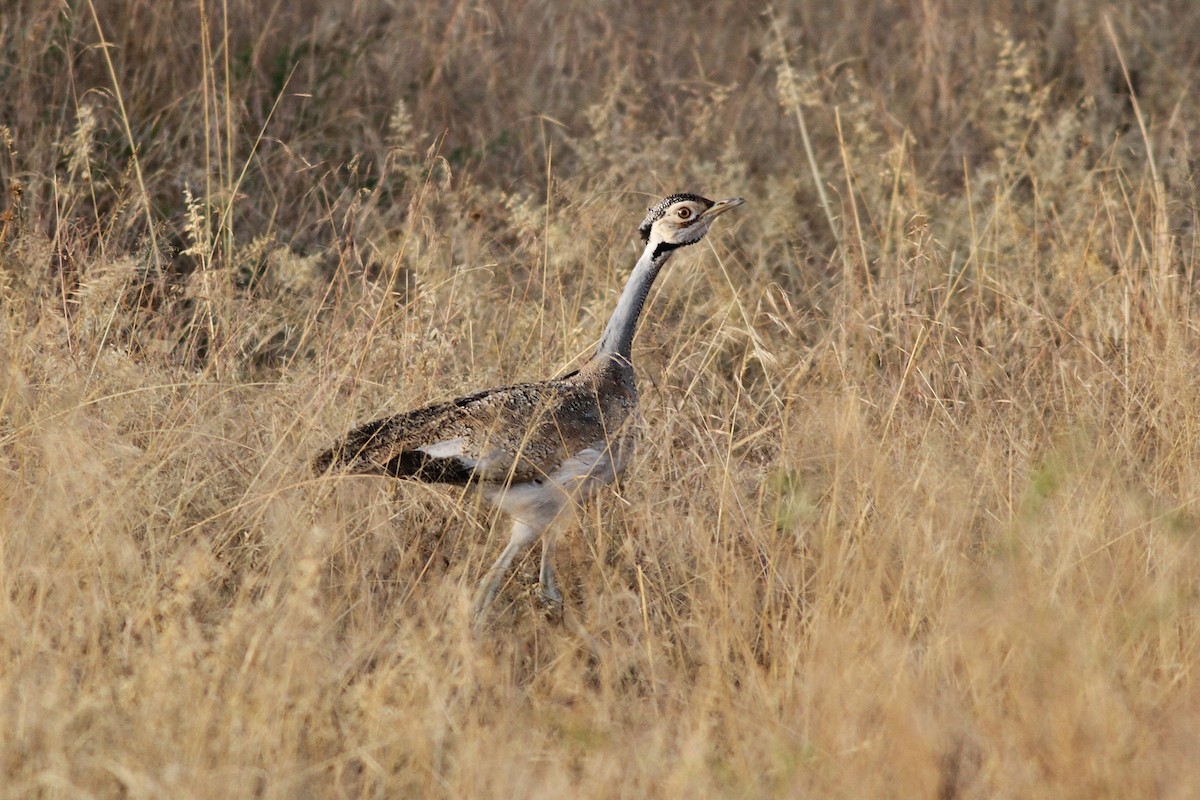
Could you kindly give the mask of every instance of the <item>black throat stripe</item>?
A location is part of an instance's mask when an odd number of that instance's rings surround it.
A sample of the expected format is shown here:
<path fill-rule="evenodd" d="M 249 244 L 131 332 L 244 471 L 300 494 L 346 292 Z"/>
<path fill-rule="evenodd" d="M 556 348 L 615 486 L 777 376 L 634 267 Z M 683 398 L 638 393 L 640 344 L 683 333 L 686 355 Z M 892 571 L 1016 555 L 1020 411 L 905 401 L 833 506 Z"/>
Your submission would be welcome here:
<path fill-rule="evenodd" d="M 660 242 L 655 248 L 652 254 L 652 259 L 657 260 L 661 257 L 679 248 L 692 244 L 692 242 L 678 242 L 674 243 L 664 242 Z"/>

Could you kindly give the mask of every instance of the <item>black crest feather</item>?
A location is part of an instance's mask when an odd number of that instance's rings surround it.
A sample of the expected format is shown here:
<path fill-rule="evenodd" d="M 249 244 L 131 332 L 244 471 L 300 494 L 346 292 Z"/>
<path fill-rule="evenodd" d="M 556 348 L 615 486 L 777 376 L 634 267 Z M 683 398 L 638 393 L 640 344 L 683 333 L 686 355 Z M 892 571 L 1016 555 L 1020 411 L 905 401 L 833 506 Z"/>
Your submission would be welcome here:
<path fill-rule="evenodd" d="M 708 199 L 692 193 L 677 193 L 668 196 L 649 208 L 647 215 L 639 227 L 639 232 L 644 242 L 648 241 L 652 225 L 665 214 L 666 210 L 673 204 L 683 201 L 691 201 L 701 203 L 707 208 L 714 206 L 714 201 Z"/>

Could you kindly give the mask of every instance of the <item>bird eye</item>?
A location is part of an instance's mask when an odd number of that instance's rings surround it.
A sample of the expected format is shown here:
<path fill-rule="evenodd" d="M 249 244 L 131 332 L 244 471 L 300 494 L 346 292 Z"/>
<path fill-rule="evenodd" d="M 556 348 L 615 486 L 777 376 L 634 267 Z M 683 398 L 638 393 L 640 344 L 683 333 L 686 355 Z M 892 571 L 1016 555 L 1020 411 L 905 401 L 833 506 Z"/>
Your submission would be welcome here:
<path fill-rule="evenodd" d="M 686 207 L 678 209 L 677 213 L 678 217 L 685 220 L 691 217 L 692 213 L 690 209 Z"/>

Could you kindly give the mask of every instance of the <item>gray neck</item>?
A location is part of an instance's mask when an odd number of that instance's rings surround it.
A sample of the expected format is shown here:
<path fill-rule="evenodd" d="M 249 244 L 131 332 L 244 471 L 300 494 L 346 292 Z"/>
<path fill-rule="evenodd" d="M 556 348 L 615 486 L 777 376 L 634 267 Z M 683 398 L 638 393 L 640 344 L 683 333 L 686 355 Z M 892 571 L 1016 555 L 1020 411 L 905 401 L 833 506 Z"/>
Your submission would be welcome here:
<path fill-rule="evenodd" d="M 656 244 L 648 243 L 632 272 L 620 296 L 615 309 L 601 337 L 596 356 L 616 355 L 628 362 L 631 358 L 631 346 L 641 312 L 650 289 L 660 270 L 673 253 L 674 248 L 659 248 L 656 254 Z"/>

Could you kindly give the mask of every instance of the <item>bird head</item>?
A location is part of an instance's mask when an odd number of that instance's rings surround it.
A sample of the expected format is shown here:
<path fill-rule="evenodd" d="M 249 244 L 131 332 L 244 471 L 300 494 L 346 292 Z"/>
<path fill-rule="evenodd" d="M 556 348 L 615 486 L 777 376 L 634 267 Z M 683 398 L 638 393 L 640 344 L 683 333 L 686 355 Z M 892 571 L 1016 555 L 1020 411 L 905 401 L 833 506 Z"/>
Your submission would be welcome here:
<path fill-rule="evenodd" d="M 647 210 L 647 215 L 638 229 L 647 246 L 653 246 L 655 255 L 698 242 L 705 236 L 713 220 L 721 214 L 744 203 L 742 197 L 715 201 L 690 193 L 671 194 Z"/>

